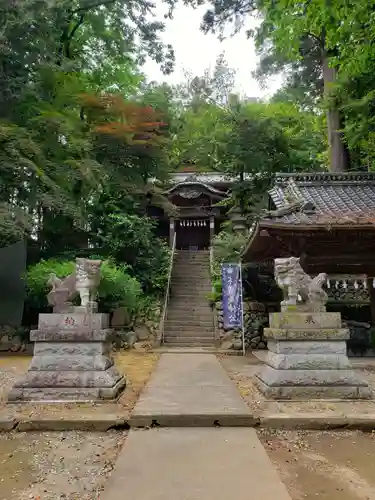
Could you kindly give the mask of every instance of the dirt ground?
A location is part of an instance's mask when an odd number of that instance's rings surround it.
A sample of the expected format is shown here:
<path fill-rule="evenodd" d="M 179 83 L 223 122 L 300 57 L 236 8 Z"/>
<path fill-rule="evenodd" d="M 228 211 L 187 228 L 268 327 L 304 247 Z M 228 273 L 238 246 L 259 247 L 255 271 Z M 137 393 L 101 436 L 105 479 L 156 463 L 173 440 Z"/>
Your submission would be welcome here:
<path fill-rule="evenodd" d="M 69 431 L 69 432 L 34 432 L 22 433 L 16 432 L 0 434 L 0 500 L 97 500 L 108 475 L 112 469 L 118 454 L 126 438 L 126 432 L 110 431 L 105 433 Z M 62 416 L 104 413 L 109 412 L 120 416 L 127 415 L 134 406 L 142 389 L 152 373 L 158 359 L 158 354 L 131 351 L 115 354 L 115 363 L 119 370 L 127 376 L 127 386 L 118 403 L 103 404 L 31 405 L 6 405 L 6 395 L 17 377 L 24 374 L 31 359 L 25 356 L 0 357 L 0 413 L 34 416 L 39 415 L 45 416 L 57 413 Z"/>
<path fill-rule="evenodd" d="M 119 432 L 115 431 L 103 433 L 73 432 L 59 433 L 14 433 L 0 434 L 0 500 L 56 500 L 60 499 L 69 500 L 96 500 L 100 498 L 100 494 L 107 478 L 113 467 L 118 453 L 122 446 L 126 437 L 126 432 Z"/>
<path fill-rule="evenodd" d="M 261 430 L 258 434 L 260 439 L 272 461 L 275 465 L 293 500 L 375 500 L 375 434 L 368 434 L 353 432 L 309 432 Z"/>

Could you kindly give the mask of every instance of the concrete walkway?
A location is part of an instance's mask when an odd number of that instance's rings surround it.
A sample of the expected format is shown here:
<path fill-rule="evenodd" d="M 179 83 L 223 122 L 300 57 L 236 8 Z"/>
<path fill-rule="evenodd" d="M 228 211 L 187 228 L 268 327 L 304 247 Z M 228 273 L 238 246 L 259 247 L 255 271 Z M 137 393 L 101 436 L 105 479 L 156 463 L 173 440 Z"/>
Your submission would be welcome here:
<path fill-rule="evenodd" d="M 254 419 L 248 407 L 240 395 L 236 386 L 231 380 L 214 354 L 178 354 L 164 353 L 161 357 L 154 373 L 136 405 L 131 417 L 131 425 L 141 427 L 155 425 L 172 427 L 179 426 L 211 426 L 215 425 L 230 426 L 246 426 L 251 425 Z"/>
<path fill-rule="evenodd" d="M 218 428 L 191 428 L 174 429 L 158 429 L 131 431 L 119 456 L 114 470 L 101 497 L 105 500 L 249 500 L 292 500 L 256 435 L 254 429 Z"/>
<path fill-rule="evenodd" d="M 234 384 L 215 356 L 211 354 L 163 354 L 153 375 L 135 408 L 131 424 L 148 425 L 152 423 L 170 427 L 132 430 L 131 429 L 101 498 L 105 500 L 217 500 L 287 500 L 291 499 L 253 429 L 229 427 L 245 425 L 245 420 L 251 418 L 247 407 Z M 215 422 L 227 426 L 214 428 Z"/>

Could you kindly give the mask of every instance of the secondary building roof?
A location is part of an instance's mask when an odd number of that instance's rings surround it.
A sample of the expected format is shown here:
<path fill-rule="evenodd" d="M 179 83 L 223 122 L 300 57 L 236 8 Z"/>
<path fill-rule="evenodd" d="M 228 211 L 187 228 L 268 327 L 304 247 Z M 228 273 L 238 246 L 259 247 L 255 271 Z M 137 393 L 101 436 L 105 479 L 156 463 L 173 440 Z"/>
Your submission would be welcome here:
<path fill-rule="evenodd" d="M 375 173 L 348 173 L 321 173 L 299 174 L 277 174 L 274 186 L 269 192 L 271 198 L 276 208 L 263 215 L 260 220 L 260 225 L 264 226 L 277 225 L 307 226 L 348 225 L 358 224 L 365 225 L 375 223 Z"/>
<path fill-rule="evenodd" d="M 251 229 L 247 245 L 243 253 L 243 260 L 248 261 L 256 261 L 285 256 L 308 254 L 311 260 L 330 253 L 340 261 L 339 255 L 345 253 L 345 260 L 354 259 L 357 254 L 357 261 L 361 252 L 366 252 L 366 261 L 369 262 L 369 255 L 375 251 L 375 173 L 349 173 L 340 173 L 276 174 L 273 188 L 269 191 L 270 199 L 273 209 L 263 213 Z M 361 230 L 361 238 L 344 237 L 343 234 L 351 230 Z"/>

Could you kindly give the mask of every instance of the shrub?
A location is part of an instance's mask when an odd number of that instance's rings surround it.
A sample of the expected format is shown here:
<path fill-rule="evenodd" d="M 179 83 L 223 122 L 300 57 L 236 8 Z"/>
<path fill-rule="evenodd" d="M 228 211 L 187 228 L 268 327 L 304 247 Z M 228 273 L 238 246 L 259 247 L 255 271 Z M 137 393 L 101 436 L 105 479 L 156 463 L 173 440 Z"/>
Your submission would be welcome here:
<path fill-rule="evenodd" d="M 214 281 L 221 280 L 221 263 L 239 262 L 241 254 L 247 240 L 247 234 L 233 232 L 228 230 L 223 230 L 217 235 L 215 237 L 213 241 L 214 269 Z"/>
<path fill-rule="evenodd" d="M 160 296 L 164 295 L 165 289 L 167 283 L 170 257 L 170 248 L 165 242 L 155 235 L 155 221 L 145 216 L 131 215 L 130 214 L 111 214 L 108 218 L 105 234 L 106 236 L 100 239 L 100 245 L 104 253 L 113 257 L 118 262 L 124 263 L 130 266 L 129 272 L 141 283 L 144 292 L 148 295 L 156 295 Z"/>
<path fill-rule="evenodd" d="M 113 261 L 105 261 L 102 266 L 101 272 L 102 276 L 98 290 L 99 308 L 103 312 L 108 312 L 118 307 L 123 307 L 127 309 L 128 314 L 133 314 L 136 309 L 138 301 L 141 295 L 141 287 L 139 283 L 135 278 L 130 276 L 126 266 L 117 266 Z M 48 283 L 49 275 L 53 273 L 60 278 L 64 278 L 73 272 L 75 268 L 75 262 L 52 259 L 42 260 L 36 264 L 29 267 L 26 276 L 26 289 L 27 305 L 29 309 L 41 311 L 48 307 L 47 296 L 49 290 Z"/>
<path fill-rule="evenodd" d="M 48 306 L 47 297 L 46 297 L 50 289 L 47 283 L 51 273 L 54 273 L 59 279 L 66 277 L 74 271 L 75 267 L 75 262 L 52 259 L 43 260 L 29 267 L 26 273 L 26 300 L 28 308 L 32 310 L 43 310 Z"/>

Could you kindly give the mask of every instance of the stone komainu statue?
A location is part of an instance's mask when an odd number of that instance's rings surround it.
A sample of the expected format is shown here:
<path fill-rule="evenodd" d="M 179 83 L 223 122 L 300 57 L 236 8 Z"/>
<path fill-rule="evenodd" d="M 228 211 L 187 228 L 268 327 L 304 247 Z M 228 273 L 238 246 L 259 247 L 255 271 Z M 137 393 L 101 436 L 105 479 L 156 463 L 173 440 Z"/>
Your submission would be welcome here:
<path fill-rule="evenodd" d="M 80 296 L 81 302 L 81 306 L 88 307 L 95 303 L 97 291 L 101 276 L 100 272 L 102 260 L 92 260 L 81 258 L 76 258 L 76 270 L 70 275 L 62 279 L 58 278 L 55 274 L 51 274 L 47 284 L 52 287 L 47 296 L 49 305 L 53 306 L 53 312 L 65 312 L 71 310 L 73 306 L 70 300 L 77 292 Z"/>
<path fill-rule="evenodd" d="M 282 290 L 285 298 L 281 304 L 282 308 L 286 308 L 291 305 L 298 305 L 300 310 L 315 312 L 324 311 L 328 298 L 327 294 L 322 287 L 327 279 L 327 273 L 321 273 L 314 278 L 305 273 L 300 264 L 300 259 L 295 257 L 283 258 L 275 259 L 275 278 L 278 285 Z"/>

